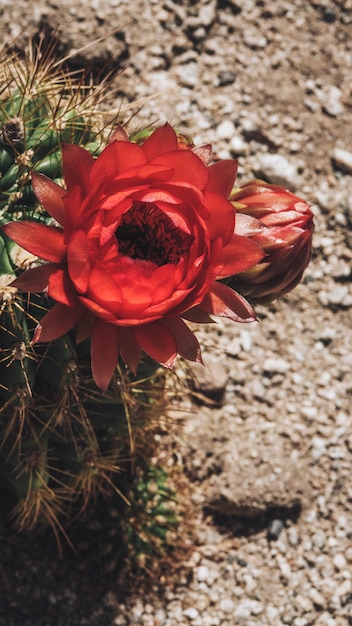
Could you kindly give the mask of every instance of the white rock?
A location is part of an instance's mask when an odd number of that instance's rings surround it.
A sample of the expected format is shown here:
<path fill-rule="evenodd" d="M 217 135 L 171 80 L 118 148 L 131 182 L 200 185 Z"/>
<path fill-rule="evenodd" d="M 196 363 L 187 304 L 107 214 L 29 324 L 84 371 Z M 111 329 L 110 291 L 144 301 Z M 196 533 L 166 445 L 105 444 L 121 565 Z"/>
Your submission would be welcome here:
<path fill-rule="evenodd" d="M 250 603 L 250 608 L 252 616 L 253 615 L 258 615 L 262 613 L 263 611 L 263 604 L 260 602 L 256 600 L 252 600 Z"/>
<path fill-rule="evenodd" d="M 199 615 L 199 611 L 196 608 L 192 607 L 189 607 L 183 611 L 183 615 L 191 620 L 197 619 Z"/>
<path fill-rule="evenodd" d="M 164 625 L 166 621 L 166 613 L 164 609 L 165 608 L 160 607 L 155 610 L 155 620 L 161 625 L 159 626 L 164 626 Z"/>
<path fill-rule="evenodd" d="M 317 548 L 321 549 L 325 546 L 326 540 L 326 534 L 323 529 L 319 529 L 313 534 L 312 538 L 312 542 Z"/>
<path fill-rule="evenodd" d="M 220 139 L 225 139 L 225 140 L 233 138 L 235 130 L 234 124 L 230 121 L 229 120 L 225 120 L 219 124 L 216 129 L 217 137 Z"/>
<path fill-rule="evenodd" d="M 351 592 L 352 585 L 351 584 L 351 580 L 347 579 L 345 579 L 335 590 L 334 594 L 337 598 L 341 598 L 350 594 Z"/>
<path fill-rule="evenodd" d="M 234 617 L 238 619 L 247 619 L 250 617 L 251 613 L 250 607 L 249 607 L 247 602 L 244 602 L 239 604 L 236 608 L 234 613 Z"/>
<path fill-rule="evenodd" d="M 331 304 L 342 304 L 344 301 L 349 292 L 348 286 L 344 285 L 340 285 L 335 287 L 327 294 L 328 300 Z"/>
<path fill-rule="evenodd" d="M 336 117 L 344 112 L 344 108 L 341 102 L 342 95 L 342 91 L 338 87 L 334 86 L 330 86 L 322 92 L 323 102 L 323 109 L 326 113 L 332 117 Z"/>
<path fill-rule="evenodd" d="M 256 168 L 256 174 L 260 177 L 265 179 L 272 183 L 284 186 L 290 189 L 296 189 L 300 184 L 300 176 L 298 172 L 298 163 L 293 163 L 280 154 L 266 153 L 258 156 L 258 167 Z"/>
<path fill-rule="evenodd" d="M 245 155 L 248 151 L 248 145 L 242 138 L 238 136 L 234 136 L 230 141 L 230 147 L 232 152 L 236 155 Z"/>
<path fill-rule="evenodd" d="M 341 570 L 345 568 L 347 564 L 347 562 L 345 557 L 342 553 L 338 553 L 334 555 L 333 559 L 333 563 L 337 570 Z"/>
<path fill-rule="evenodd" d="M 203 565 L 202 565 L 197 568 L 196 576 L 198 581 L 201 582 L 207 581 L 209 576 L 209 569 L 207 566 Z"/>
<path fill-rule="evenodd" d="M 344 172 L 348 173 L 352 173 L 352 152 L 339 148 L 335 148 L 333 152 L 332 159 L 335 166 L 337 168 Z"/>
<path fill-rule="evenodd" d="M 316 418 L 318 413 L 318 410 L 316 406 L 301 406 L 300 409 L 301 414 L 308 419 L 312 420 Z"/>
<path fill-rule="evenodd" d="M 326 442 L 322 438 L 315 436 L 312 439 L 311 443 L 312 447 L 311 451 L 311 455 L 314 460 L 318 460 L 322 455 L 326 453 Z"/>
<path fill-rule="evenodd" d="M 247 352 L 251 350 L 252 346 L 252 337 L 251 333 L 243 329 L 240 333 L 240 342 L 243 349 L 243 350 L 247 351 Z"/>
<path fill-rule="evenodd" d="M 296 527 L 292 526 L 287 529 L 287 531 L 288 543 L 292 546 L 296 546 L 300 543 L 300 539 L 298 531 Z"/>
<path fill-rule="evenodd" d="M 231 613 L 234 611 L 235 607 L 235 605 L 233 601 L 229 598 L 225 598 L 220 601 L 219 606 L 220 611 L 224 612 L 225 613 Z"/>
<path fill-rule="evenodd" d="M 309 591 L 309 596 L 313 603 L 319 608 L 324 608 L 326 605 L 326 601 L 322 593 L 315 588 L 311 588 Z"/>
<path fill-rule="evenodd" d="M 268 618 L 269 622 L 271 622 L 275 619 L 276 619 L 279 613 L 279 608 L 270 604 L 266 606 L 266 610 L 265 610 L 267 618 Z"/>
<path fill-rule="evenodd" d="M 290 366 L 289 362 L 283 359 L 277 358 L 268 358 L 264 360 L 264 365 L 263 367 L 264 371 L 270 374 L 277 373 L 286 373 L 290 368 Z"/>

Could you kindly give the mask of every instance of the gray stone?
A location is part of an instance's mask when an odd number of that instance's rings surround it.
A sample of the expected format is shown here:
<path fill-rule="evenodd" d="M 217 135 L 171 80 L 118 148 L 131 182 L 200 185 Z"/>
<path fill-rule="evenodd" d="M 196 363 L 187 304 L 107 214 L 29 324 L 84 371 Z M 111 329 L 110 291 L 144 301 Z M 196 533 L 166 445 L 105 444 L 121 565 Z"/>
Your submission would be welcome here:
<path fill-rule="evenodd" d="M 301 177 L 298 171 L 302 164 L 296 162 L 290 161 L 284 156 L 279 154 L 265 153 L 257 156 L 257 166 L 255 166 L 255 174 L 259 177 L 269 181 L 271 183 L 281 185 L 289 189 L 294 190 L 300 185 Z"/>

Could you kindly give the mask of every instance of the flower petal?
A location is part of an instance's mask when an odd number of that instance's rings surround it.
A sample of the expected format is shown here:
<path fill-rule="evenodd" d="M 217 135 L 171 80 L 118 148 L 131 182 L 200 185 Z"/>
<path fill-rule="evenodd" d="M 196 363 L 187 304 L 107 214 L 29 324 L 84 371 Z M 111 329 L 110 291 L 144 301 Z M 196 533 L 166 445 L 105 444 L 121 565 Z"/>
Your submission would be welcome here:
<path fill-rule="evenodd" d="M 149 161 L 166 152 L 177 150 L 178 144 L 176 133 L 170 125 L 167 123 L 158 128 L 147 138 L 143 144 L 143 149 Z"/>
<path fill-rule="evenodd" d="M 78 304 L 78 300 L 76 291 L 68 275 L 67 271 L 62 268 L 58 268 L 52 272 L 49 278 L 48 291 L 48 295 L 56 301 L 71 307 Z"/>
<path fill-rule="evenodd" d="M 87 245 L 86 234 L 80 230 L 74 232 L 67 250 L 67 255 L 69 274 L 71 279 L 79 293 L 83 293 L 86 291 L 88 283 L 90 270 L 88 244 Z"/>
<path fill-rule="evenodd" d="M 24 249 L 41 258 L 56 263 L 60 263 L 65 259 L 66 253 L 66 247 L 64 243 L 62 230 L 53 226 L 49 226 L 39 223 L 28 221 L 18 221 L 16 222 L 11 222 L 2 227 L 5 233 Z"/>
<path fill-rule="evenodd" d="M 73 308 L 60 303 L 56 303 L 42 319 L 36 328 L 32 342 L 34 344 L 40 342 L 49 342 L 62 336 L 68 332 L 79 320 L 85 312 L 85 310 L 83 306 L 79 304 Z"/>
<path fill-rule="evenodd" d="M 92 334 L 95 317 L 90 311 L 86 311 L 83 315 L 79 321 L 77 325 L 76 336 L 76 343 L 78 344 L 90 338 Z"/>
<path fill-rule="evenodd" d="M 138 364 L 141 358 L 141 349 L 132 331 L 129 327 L 122 327 L 121 330 L 121 346 L 120 351 L 121 357 L 129 369 L 136 375 Z"/>
<path fill-rule="evenodd" d="M 105 322 L 97 317 L 94 323 L 91 345 L 91 364 L 93 377 L 98 387 L 105 392 L 110 382 L 118 361 L 120 350 L 121 331 L 119 327 Z"/>
<path fill-rule="evenodd" d="M 201 146 L 196 146 L 192 148 L 192 152 L 198 156 L 205 165 L 208 165 L 210 161 L 212 154 L 212 145 L 210 144 L 206 144 Z"/>
<path fill-rule="evenodd" d="M 182 357 L 188 360 L 200 363 L 202 362 L 200 346 L 195 335 L 183 321 L 181 318 L 178 317 L 174 318 L 163 319 L 163 323 L 172 333 L 176 341 L 177 351 Z"/>
<path fill-rule="evenodd" d="M 220 195 L 228 199 L 236 179 L 238 167 L 238 162 L 235 160 L 223 160 L 225 161 L 220 161 L 213 164 L 208 167 L 209 181 L 206 188 L 207 190 Z"/>
<path fill-rule="evenodd" d="M 138 166 L 143 166 L 147 164 L 145 153 L 141 147 L 134 143 L 122 141 L 113 141 L 106 147 L 96 160 L 90 174 L 90 186 L 94 186 L 103 181 L 110 183 L 119 175 L 133 168 L 138 168 Z"/>
<path fill-rule="evenodd" d="M 205 297 L 199 307 L 210 314 L 230 319 L 236 322 L 248 322 L 255 321 L 256 317 L 254 311 L 249 303 L 245 299 L 245 298 L 230 288 L 220 283 L 214 282 L 211 289 Z"/>
<path fill-rule="evenodd" d="M 208 224 L 209 233 L 212 240 L 220 237 L 225 245 L 231 240 L 235 226 L 235 210 L 231 203 L 221 196 L 209 191 L 205 191 L 204 196 L 206 205 L 210 211 L 210 218 Z"/>
<path fill-rule="evenodd" d="M 133 327 L 133 333 L 140 347 L 153 359 L 157 362 L 162 364 L 168 367 L 172 367 L 175 361 L 177 354 L 177 348 L 175 339 L 173 335 L 165 325 L 159 321 L 155 321 L 148 324 Z"/>
<path fill-rule="evenodd" d="M 257 234 L 263 231 L 264 227 L 260 220 L 244 213 L 240 213 L 236 209 L 236 217 L 235 230 L 236 234 L 245 236 L 249 237 Z"/>
<path fill-rule="evenodd" d="M 260 246 L 250 239 L 244 236 L 234 234 L 230 243 L 223 248 L 223 259 L 224 265 L 217 277 L 226 277 L 235 275 L 248 269 L 260 261 L 266 255 Z"/>
<path fill-rule="evenodd" d="M 190 185 L 201 190 L 205 189 L 208 183 L 208 169 L 197 155 L 191 151 L 184 151 L 180 150 L 163 154 L 153 159 L 152 164 L 159 165 L 164 165 L 172 168 L 174 173 L 170 177 L 170 182 L 182 183 L 184 185 Z"/>
<path fill-rule="evenodd" d="M 110 143 L 114 141 L 125 141 L 125 142 L 129 141 L 129 138 L 126 132 L 121 124 L 118 124 L 117 126 L 109 138 L 109 142 L 107 143 Z"/>
<path fill-rule="evenodd" d="M 89 175 L 91 169 L 95 161 L 92 155 L 86 150 L 78 145 L 64 144 L 62 150 L 63 166 L 64 176 L 68 191 L 75 186 L 81 187 L 83 197 L 88 194 L 90 188 Z"/>
<path fill-rule="evenodd" d="M 27 292 L 36 293 L 44 291 L 48 285 L 50 275 L 57 269 L 57 265 L 48 263 L 38 267 L 27 270 L 20 275 L 11 285 L 18 288 L 19 290 Z"/>
<path fill-rule="evenodd" d="M 185 311 L 187 312 L 182 313 L 182 317 L 187 320 L 191 322 L 200 324 L 205 323 L 215 323 L 215 321 L 203 310 L 199 306 L 195 306 Z"/>
<path fill-rule="evenodd" d="M 45 209 L 60 225 L 64 225 L 64 207 L 62 199 L 65 194 L 67 193 L 66 190 L 44 175 L 33 171 L 31 177 L 32 185 L 35 195 L 39 202 Z"/>

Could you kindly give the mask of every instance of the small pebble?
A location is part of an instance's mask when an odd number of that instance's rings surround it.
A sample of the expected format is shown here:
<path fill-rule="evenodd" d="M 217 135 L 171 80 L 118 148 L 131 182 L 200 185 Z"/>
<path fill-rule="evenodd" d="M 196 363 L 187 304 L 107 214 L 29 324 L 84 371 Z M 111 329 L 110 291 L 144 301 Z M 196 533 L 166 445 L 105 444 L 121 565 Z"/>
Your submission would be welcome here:
<path fill-rule="evenodd" d="M 335 167 L 348 174 L 352 174 L 352 152 L 345 149 L 339 148 L 335 148 L 332 155 L 332 160 Z"/>
<path fill-rule="evenodd" d="M 298 172 L 298 163 L 289 160 L 285 157 L 279 154 L 264 153 L 266 154 L 258 155 L 258 165 L 256 168 L 256 175 L 272 183 L 284 186 L 292 190 L 296 189 L 300 184 L 300 176 Z"/>
<path fill-rule="evenodd" d="M 234 611 L 235 607 L 235 603 L 229 598 L 222 598 L 219 603 L 219 610 L 225 613 L 231 613 Z"/>
<path fill-rule="evenodd" d="M 191 620 L 195 620 L 199 616 L 199 612 L 196 608 L 192 607 L 189 607 L 183 611 L 183 615 Z"/>
<path fill-rule="evenodd" d="M 235 131 L 235 129 L 234 125 L 231 121 L 227 120 L 222 121 L 217 127 L 216 131 L 218 139 L 227 140 L 232 139 L 234 135 Z"/>
<path fill-rule="evenodd" d="M 196 575 L 199 582 L 207 581 L 209 576 L 209 569 L 207 566 L 203 565 L 202 565 L 197 568 L 197 570 Z"/>
<path fill-rule="evenodd" d="M 283 520 L 279 519 L 274 519 L 269 523 L 267 531 L 267 538 L 272 541 L 274 541 L 278 539 L 281 532 L 284 526 Z"/>

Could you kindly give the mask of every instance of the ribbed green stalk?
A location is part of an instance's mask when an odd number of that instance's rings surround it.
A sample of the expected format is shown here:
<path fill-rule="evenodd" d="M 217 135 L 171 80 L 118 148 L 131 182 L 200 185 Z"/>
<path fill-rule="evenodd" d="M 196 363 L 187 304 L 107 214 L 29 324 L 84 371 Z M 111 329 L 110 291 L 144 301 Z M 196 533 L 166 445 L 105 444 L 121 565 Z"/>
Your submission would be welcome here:
<path fill-rule="evenodd" d="M 19 528 L 31 530 L 42 524 L 51 526 L 56 534 L 70 518 L 80 515 L 96 500 L 118 498 L 125 503 L 135 459 L 148 458 L 150 444 L 145 428 L 164 405 L 164 376 L 154 362 L 146 360 L 135 377 L 123 367 L 117 371 L 107 392 L 102 394 L 92 379 L 90 364 L 90 347 L 87 342 L 77 346 L 73 332 L 49 344 L 31 346 L 34 328 L 51 305 L 45 294 L 19 294 L 10 284 L 18 272 L 37 262 L 35 258 L 21 250 L 0 231 L 0 497 L 0 517 L 12 517 Z M 61 148 L 63 143 L 79 144 L 95 154 L 101 150 L 103 131 L 97 105 L 102 96 L 102 89 L 86 88 L 57 67 L 51 58 L 39 52 L 37 58 L 31 49 L 25 59 L 13 58 L 0 60 L 0 82 L 4 86 L 0 98 L 0 225 L 12 220 L 29 219 L 50 222 L 51 218 L 38 205 L 31 186 L 31 171 L 41 172 L 55 181 L 61 177 Z M 163 543 L 164 525 L 151 520 L 148 531 Z M 148 508 L 148 515 L 161 517 L 164 508 L 158 503 Z M 147 484 L 143 478 L 138 489 L 149 493 Z"/>

